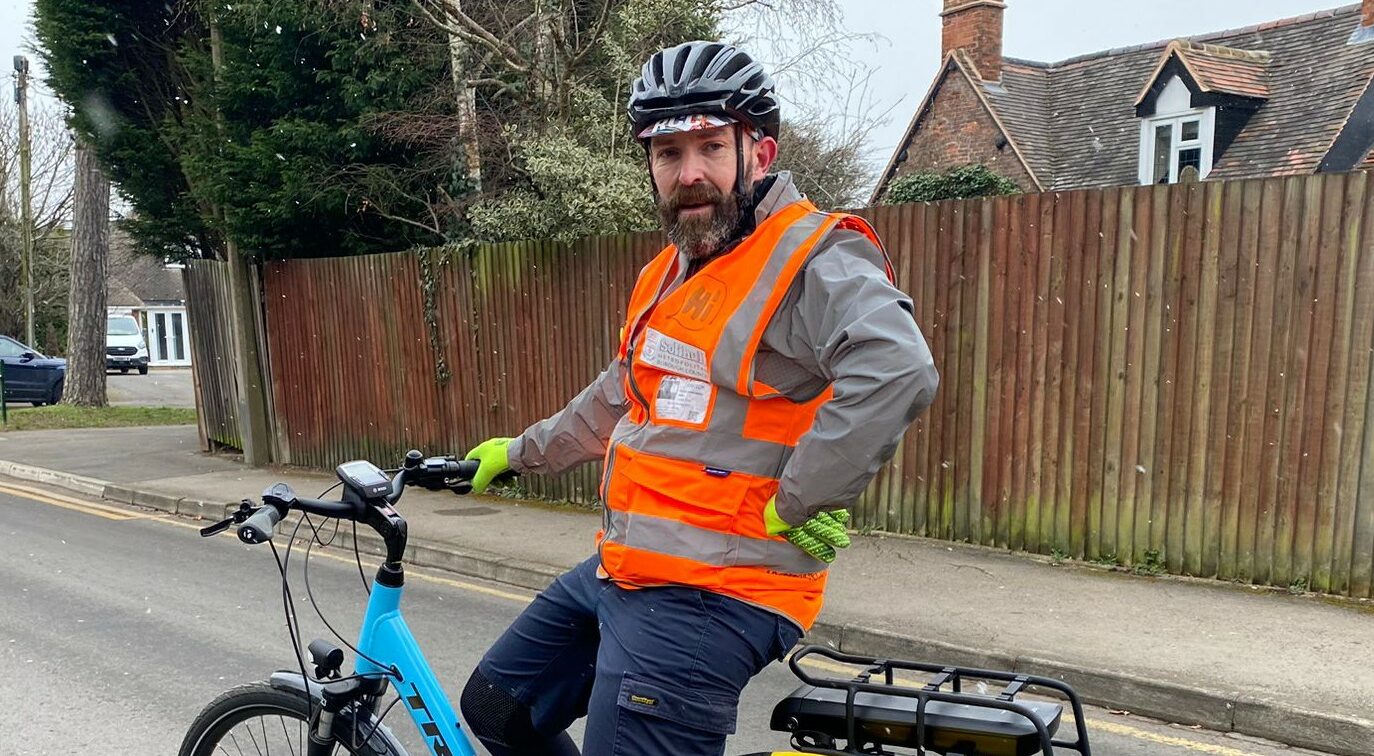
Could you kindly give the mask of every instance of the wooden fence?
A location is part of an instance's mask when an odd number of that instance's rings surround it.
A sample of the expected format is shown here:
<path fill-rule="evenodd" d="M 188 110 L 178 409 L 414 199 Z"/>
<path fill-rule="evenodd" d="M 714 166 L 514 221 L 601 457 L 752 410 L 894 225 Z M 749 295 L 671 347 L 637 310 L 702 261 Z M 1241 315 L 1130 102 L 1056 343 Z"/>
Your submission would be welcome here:
<path fill-rule="evenodd" d="M 865 212 L 888 242 L 902 288 L 911 294 L 943 378 L 938 400 L 913 429 L 857 507 L 857 526 L 1163 569 L 1172 572 L 1370 597 L 1374 561 L 1374 392 L 1369 391 L 1374 332 L 1374 192 L 1368 173 L 1241 182 L 1129 188 L 877 208 Z M 572 245 L 537 243 L 489 247 L 468 256 L 444 251 L 274 263 L 265 268 L 265 308 L 279 445 L 288 462 L 326 467 L 356 456 L 391 461 L 408 447 L 457 452 L 490 435 L 510 435 L 560 408 L 608 362 L 635 272 L 662 242 L 653 234 L 589 240 Z M 561 480 L 523 482 L 537 494 L 584 500 L 594 497 L 595 472 L 587 468 Z"/>
<path fill-rule="evenodd" d="M 661 247 L 661 239 L 648 234 L 588 240 L 572 246 L 550 243 L 491 246 L 466 256 L 449 250 L 270 263 L 264 274 L 270 366 L 285 462 L 325 468 L 354 457 L 397 461 L 407 448 L 461 453 L 488 436 L 517 434 L 529 424 L 558 410 L 609 363 L 625 304 L 639 266 Z M 556 480 L 531 477 L 521 481 L 533 494 L 589 502 L 596 491 L 596 471 L 588 468 Z"/>
<path fill-rule="evenodd" d="M 205 260 L 189 262 L 183 272 L 186 291 L 193 371 L 196 388 L 199 422 L 205 439 L 219 445 L 242 448 L 238 412 L 237 379 L 232 361 L 231 304 L 228 270 L 224 263 Z"/>

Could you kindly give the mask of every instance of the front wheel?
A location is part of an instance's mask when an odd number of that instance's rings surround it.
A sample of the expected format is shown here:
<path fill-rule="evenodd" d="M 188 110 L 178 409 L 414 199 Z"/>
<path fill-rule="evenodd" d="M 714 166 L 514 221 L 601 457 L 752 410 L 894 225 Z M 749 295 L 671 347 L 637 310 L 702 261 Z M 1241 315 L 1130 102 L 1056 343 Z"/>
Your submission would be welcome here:
<path fill-rule="evenodd" d="M 218 697 L 204 709 L 190 727 L 179 751 L 179 756 L 217 756 L 224 753 L 239 756 L 264 756 L 268 754 L 306 754 L 311 726 L 311 706 L 305 696 L 298 692 L 277 689 L 265 683 L 256 683 L 231 689 Z M 335 752 L 363 756 L 406 756 L 403 752 L 396 750 L 369 724 L 364 724 L 359 732 L 354 731 L 354 720 L 345 713 L 336 717 L 334 730 L 340 742 Z"/>

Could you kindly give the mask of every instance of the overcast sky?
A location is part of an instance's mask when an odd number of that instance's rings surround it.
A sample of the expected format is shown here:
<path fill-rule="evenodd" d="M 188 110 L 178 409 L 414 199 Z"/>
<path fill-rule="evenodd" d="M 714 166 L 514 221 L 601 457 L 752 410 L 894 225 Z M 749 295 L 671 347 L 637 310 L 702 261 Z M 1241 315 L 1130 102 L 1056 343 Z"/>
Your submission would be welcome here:
<path fill-rule="evenodd" d="M 1007 0 L 1005 54 L 1033 60 L 1053 61 L 1101 50 L 1238 27 L 1350 4 L 1339 0 L 1053 0 Z M 871 44 L 855 44 L 851 50 L 855 58 L 875 70 L 871 80 L 875 113 L 890 109 L 889 122 L 875 132 L 873 149 L 885 161 L 929 85 L 940 58 L 940 0 L 837 0 L 845 14 L 845 26 L 852 32 L 883 35 L 884 39 Z M 12 97 L 12 56 L 32 41 L 30 0 L 0 0 L 0 64 L 7 80 L 5 97 Z"/>

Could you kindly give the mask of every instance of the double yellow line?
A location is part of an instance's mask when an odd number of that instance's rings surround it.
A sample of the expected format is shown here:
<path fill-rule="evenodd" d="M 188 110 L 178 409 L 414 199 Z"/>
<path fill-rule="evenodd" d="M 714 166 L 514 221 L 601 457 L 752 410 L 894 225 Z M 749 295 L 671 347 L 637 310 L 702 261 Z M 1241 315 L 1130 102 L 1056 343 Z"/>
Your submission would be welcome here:
<path fill-rule="evenodd" d="M 140 519 L 147 519 L 148 516 L 128 509 L 89 502 L 44 490 L 6 482 L 0 484 L 0 492 L 14 496 L 117 521 Z"/>

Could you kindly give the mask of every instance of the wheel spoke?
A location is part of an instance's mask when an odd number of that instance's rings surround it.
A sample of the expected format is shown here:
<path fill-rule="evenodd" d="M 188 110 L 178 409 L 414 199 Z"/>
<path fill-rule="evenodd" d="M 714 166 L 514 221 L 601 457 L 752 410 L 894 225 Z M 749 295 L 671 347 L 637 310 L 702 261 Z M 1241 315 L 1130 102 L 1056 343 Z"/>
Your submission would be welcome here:
<path fill-rule="evenodd" d="M 285 741 L 288 747 L 291 756 L 295 756 L 295 751 L 294 746 L 292 746 L 286 724 L 285 718 L 281 716 L 278 717 L 283 731 Z"/>
<path fill-rule="evenodd" d="M 247 734 L 254 746 L 256 753 L 260 756 L 265 756 L 260 746 L 258 745 L 256 736 L 249 725 L 247 728 Z"/>
<path fill-rule="evenodd" d="M 283 699 L 279 693 L 270 690 L 263 696 L 253 696 L 251 690 L 240 702 L 228 701 L 225 712 L 216 718 L 210 709 L 202 718 L 206 730 L 196 729 L 201 733 L 195 753 L 216 756 L 306 756 L 310 751 L 310 739 L 314 731 L 311 718 L 312 711 L 304 698 L 296 700 Z M 347 754 L 372 753 L 365 745 L 357 743 L 360 735 L 354 727 L 352 738 L 341 734 L 330 749 L 341 756 Z"/>

